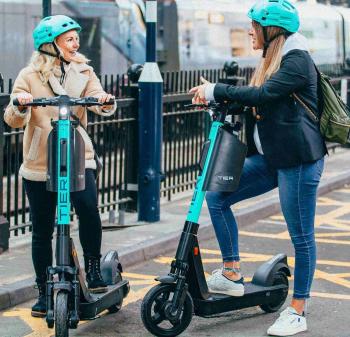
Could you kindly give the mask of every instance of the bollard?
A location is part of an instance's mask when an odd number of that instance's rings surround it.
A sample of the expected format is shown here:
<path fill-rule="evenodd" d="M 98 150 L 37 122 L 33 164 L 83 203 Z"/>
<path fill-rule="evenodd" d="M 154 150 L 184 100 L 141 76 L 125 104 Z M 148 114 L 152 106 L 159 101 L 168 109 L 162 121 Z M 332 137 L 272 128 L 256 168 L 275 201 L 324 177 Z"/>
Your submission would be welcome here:
<path fill-rule="evenodd" d="M 109 210 L 109 215 L 108 220 L 109 224 L 114 224 L 115 222 L 115 210 Z"/>
<path fill-rule="evenodd" d="M 156 60 L 156 34 L 157 12 L 157 1 L 146 1 L 146 23 L 147 27 L 146 46 L 146 61 L 139 80 L 139 163 L 138 186 L 138 221 L 155 222 L 160 220 L 160 191 L 161 169 L 162 131 L 162 98 L 163 82 Z"/>
<path fill-rule="evenodd" d="M 44 18 L 48 16 L 51 16 L 52 12 L 51 0 L 43 0 L 42 3 L 42 17 Z"/>
<path fill-rule="evenodd" d="M 121 209 L 119 210 L 118 219 L 118 226 L 125 226 L 125 211 Z"/>

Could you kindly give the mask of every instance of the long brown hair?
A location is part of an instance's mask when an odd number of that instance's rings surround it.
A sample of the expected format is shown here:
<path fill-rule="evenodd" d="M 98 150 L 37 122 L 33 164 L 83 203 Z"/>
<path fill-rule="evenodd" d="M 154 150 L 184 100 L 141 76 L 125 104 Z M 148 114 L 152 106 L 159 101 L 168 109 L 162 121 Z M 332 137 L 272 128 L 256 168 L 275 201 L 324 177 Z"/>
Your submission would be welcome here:
<path fill-rule="evenodd" d="M 250 83 L 251 86 L 261 86 L 273 73 L 277 72 L 280 66 L 281 61 L 282 57 L 282 49 L 284 44 L 286 40 L 286 36 L 283 34 L 275 38 L 270 44 L 267 50 L 265 58 L 261 58 L 260 62 L 256 68 Z M 261 25 L 253 20 L 253 28 L 256 32 L 258 42 L 260 45 L 264 45 L 264 40 L 263 29 Z M 283 28 L 272 26 L 266 27 L 267 35 L 269 40 L 278 34 L 286 32 Z"/>

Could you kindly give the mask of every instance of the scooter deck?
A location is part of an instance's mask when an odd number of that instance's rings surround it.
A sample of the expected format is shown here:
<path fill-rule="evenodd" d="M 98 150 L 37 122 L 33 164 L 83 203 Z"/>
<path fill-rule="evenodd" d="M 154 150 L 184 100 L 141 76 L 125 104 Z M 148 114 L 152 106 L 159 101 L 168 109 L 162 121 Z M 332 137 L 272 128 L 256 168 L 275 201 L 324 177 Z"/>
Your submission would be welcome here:
<path fill-rule="evenodd" d="M 245 292 L 243 297 L 235 297 L 223 294 L 209 293 L 208 299 L 193 298 L 195 308 L 194 313 L 198 316 L 205 317 L 221 313 L 240 309 L 250 307 L 277 302 L 283 296 L 288 292 L 288 286 L 283 284 L 274 286 L 267 287 L 256 285 L 250 282 L 245 284 Z"/>
<path fill-rule="evenodd" d="M 128 280 L 122 280 L 116 284 L 108 286 L 108 291 L 104 293 L 92 294 L 94 293 L 89 292 L 88 300 L 81 302 L 79 307 L 80 311 L 80 319 L 94 319 L 98 314 L 107 309 L 115 305 L 120 305 L 129 292 L 130 288 Z"/>

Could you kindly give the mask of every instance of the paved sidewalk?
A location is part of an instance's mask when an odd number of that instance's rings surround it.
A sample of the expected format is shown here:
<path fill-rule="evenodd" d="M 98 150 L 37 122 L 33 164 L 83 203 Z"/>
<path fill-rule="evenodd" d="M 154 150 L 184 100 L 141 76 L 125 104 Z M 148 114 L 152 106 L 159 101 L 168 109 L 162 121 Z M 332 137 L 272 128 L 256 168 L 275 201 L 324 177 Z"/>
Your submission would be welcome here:
<path fill-rule="evenodd" d="M 149 259 L 165 253 L 176 248 L 186 216 L 191 195 L 189 192 L 180 198 L 169 203 L 163 203 L 161 207 L 161 221 L 157 223 L 145 223 L 137 222 L 137 214 L 126 214 L 125 220 L 126 226 L 131 225 L 136 226 L 118 230 L 108 229 L 108 222 L 104 223 L 104 227 L 102 247 L 102 254 L 111 249 L 117 249 L 125 271 L 132 265 L 143 262 Z M 10 250 L 0 255 L 0 310 L 8 308 L 33 298 L 37 295 L 37 291 L 34 287 L 34 276 L 31 259 L 30 237 L 10 239 Z M 350 184 L 350 151 L 345 149 L 337 149 L 335 153 L 326 158 L 326 164 L 319 191 L 319 195 L 324 194 L 334 189 L 341 187 L 346 184 Z M 234 207 L 236 218 L 240 227 L 280 211 L 277 191 L 273 191 L 262 196 L 242 202 Z M 201 239 L 208 239 L 214 236 L 207 208 L 204 202 L 200 223 L 199 235 Z M 77 230 L 73 230 L 72 236 L 78 249 L 79 258 L 82 258 L 82 252 L 79 243 Z"/>

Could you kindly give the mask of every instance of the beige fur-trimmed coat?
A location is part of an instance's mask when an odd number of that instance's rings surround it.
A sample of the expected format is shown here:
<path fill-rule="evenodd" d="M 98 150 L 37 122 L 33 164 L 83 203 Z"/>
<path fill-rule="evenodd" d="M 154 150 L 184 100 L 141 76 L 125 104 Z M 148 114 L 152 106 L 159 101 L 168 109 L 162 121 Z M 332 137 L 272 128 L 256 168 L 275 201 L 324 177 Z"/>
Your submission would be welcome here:
<path fill-rule="evenodd" d="M 51 119 L 58 120 L 58 107 L 39 107 L 35 109 L 28 108 L 21 112 L 11 103 L 18 93 L 25 92 L 29 93 L 35 98 L 50 97 L 54 97 L 53 91 L 58 95 L 66 94 L 72 97 L 83 97 L 92 96 L 97 97 L 102 94 L 105 93 L 98 78 L 95 74 L 92 67 L 84 63 L 78 63 L 72 62 L 65 68 L 66 72 L 65 80 L 62 86 L 58 83 L 61 72 L 58 66 L 49 78 L 50 85 L 44 82 L 40 73 L 36 72 L 31 66 L 24 68 L 19 74 L 14 84 L 11 96 L 11 102 L 6 109 L 4 117 L 6 123 L 13 128 L 20 128 L 25 127 L 23 143 L 23 162 L 20 168 L 20 175 L 26 179 L 36 181 L 46 181 L 47 177 L 47 148 L 48 136 L 52 128 L 51 123 Z M 85 167 L 95 169 L 96 165 L 94 158 L 94 152 L 92 142 L 84 129 L 79 125 L 78 130 L 84 139 L 85 145 Z M 86 108 L 80 107 L 73 107 L 72 110 L 80 120 L 82 125 L 86 128 L 87 124 L 87 112 Z M 95 113 L 105 116 L 112 115 L 116 109 L 116 104 L 110 111 L 102 111 L 100 107 L 93 107 L 88 109 Z"/>

